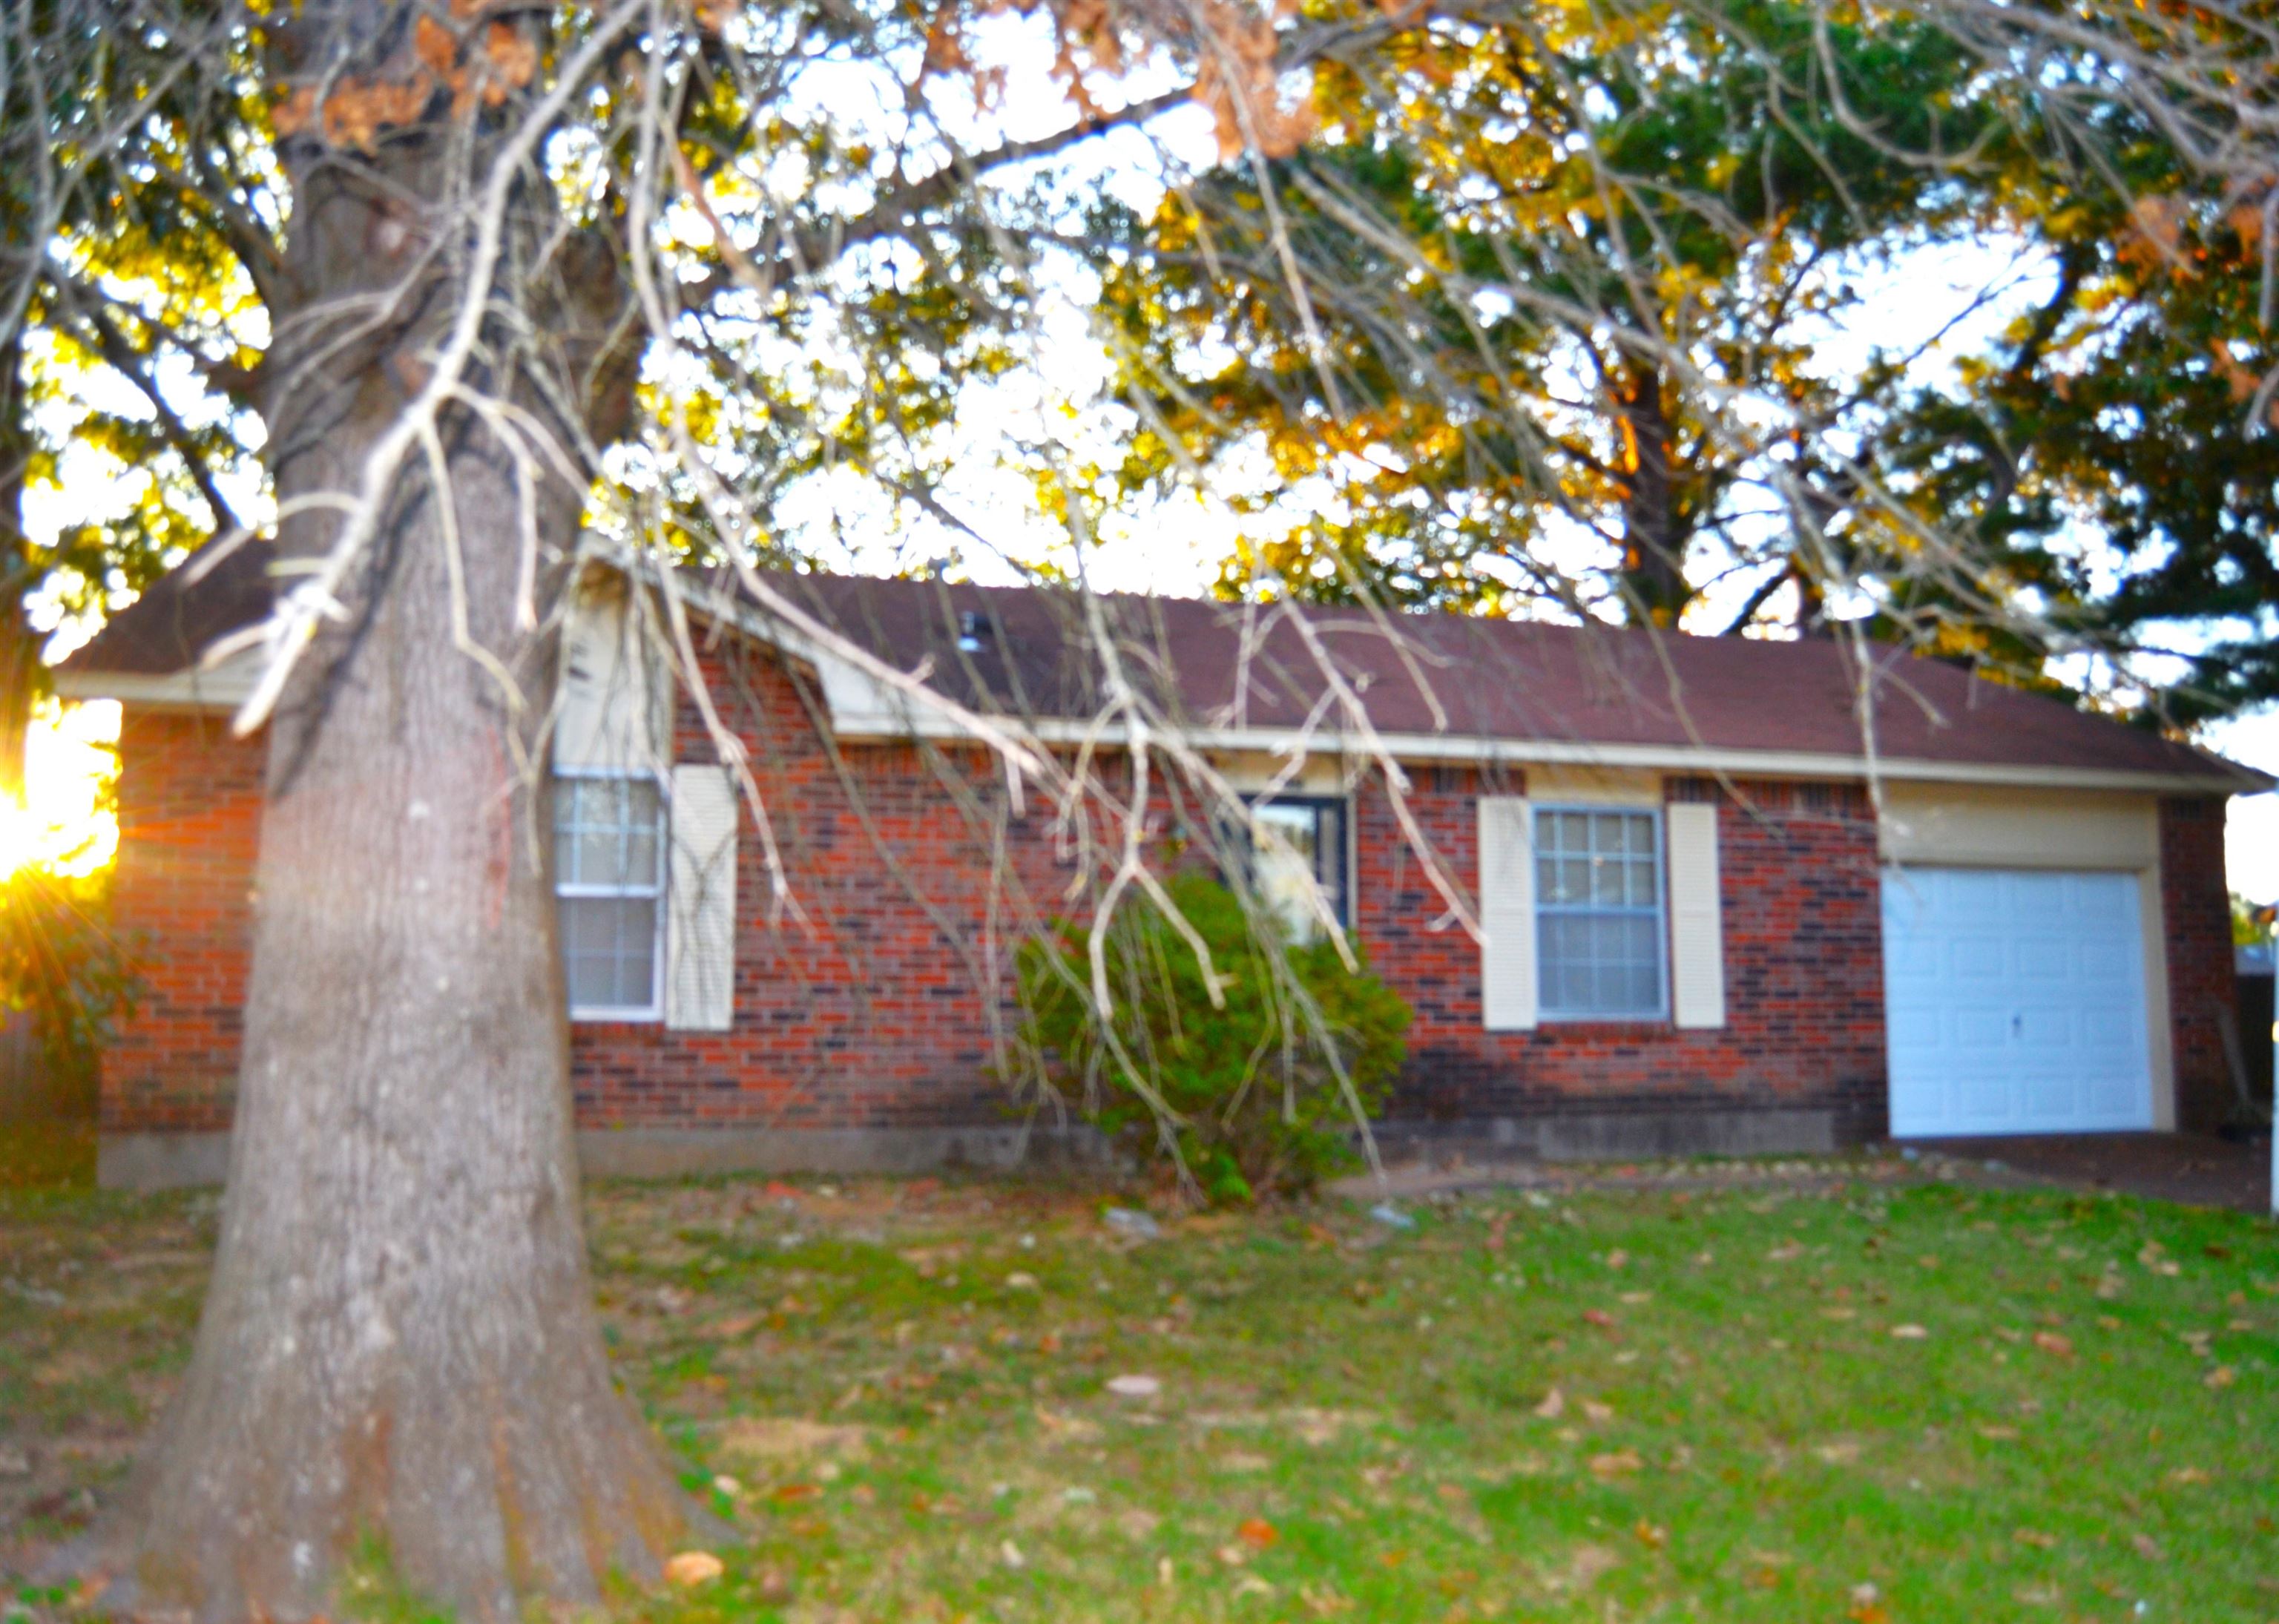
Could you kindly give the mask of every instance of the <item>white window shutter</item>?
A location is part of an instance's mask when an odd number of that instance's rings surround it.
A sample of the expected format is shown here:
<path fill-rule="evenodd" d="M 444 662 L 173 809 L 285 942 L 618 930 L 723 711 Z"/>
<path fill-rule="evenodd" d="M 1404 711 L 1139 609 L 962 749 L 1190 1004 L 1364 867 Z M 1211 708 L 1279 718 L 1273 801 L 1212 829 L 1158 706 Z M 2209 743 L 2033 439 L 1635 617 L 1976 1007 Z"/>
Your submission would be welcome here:
<path fill-rule="evenodd" d="M 727 768 L 683 763 L 672 769 L 670 820 L 671 839 L 667 914 L 664 1023 L 667 1028 L 691 1030 L 727 1030 L 733 1023 L 735 930 L 736 854 L 739 813 L 734 781 Z"/>
<path fill-rule="evenodd" d="M 1478 898 L 1485 939 L 1481 947 L 1483 1023 L 1489 1031 L 1529 1030 L 1537 1026 L 1539 1007 L 1531 808 L 1526 798 L 1481 796 L 1478 801 Z"/>
<path fill-rule="evenodd" d="M 1726 1023 L 1718 839 L 1718 808 L 1710 804 L 1671 803 L 1665 813 L 1670 917 L 1672 1009 L 1675 1024 L 1681 1028 L 1723 1028 Z"/>
<path fill-rule="evenodd" d="M 653 771 L 667 756 L 671 743 L 673 688 L 670 668 L 629 601 L 622 581 L 588 582 L 572 594 L 562 629 L 560 708 L 555 722 L 553 749 L 556 767 Z"/>

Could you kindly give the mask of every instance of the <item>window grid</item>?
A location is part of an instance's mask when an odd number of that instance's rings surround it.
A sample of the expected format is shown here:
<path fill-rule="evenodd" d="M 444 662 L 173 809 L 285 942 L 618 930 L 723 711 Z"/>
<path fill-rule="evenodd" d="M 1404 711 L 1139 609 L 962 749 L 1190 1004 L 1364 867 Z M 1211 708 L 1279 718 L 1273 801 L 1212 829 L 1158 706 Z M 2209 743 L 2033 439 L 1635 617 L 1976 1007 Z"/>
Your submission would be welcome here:
<path fill-rule="evenodd" d="M 666 829 L 663 788 L 651 774 L 562 769 L 556 774 L 555 808 L 557 904 L 571 1016 L 581 1020 L 641 1020 L 659 1018 L 661 1005 Z"/>
<path fill-rule="evenodd" d="M 1539 1009 L 1544 1018 L 1557 1020 L 1660 1019 L 1668 1010 L 1661 829 L 1659 810 L 1551 806 L 1537 808 L 1534 823 Z"/>

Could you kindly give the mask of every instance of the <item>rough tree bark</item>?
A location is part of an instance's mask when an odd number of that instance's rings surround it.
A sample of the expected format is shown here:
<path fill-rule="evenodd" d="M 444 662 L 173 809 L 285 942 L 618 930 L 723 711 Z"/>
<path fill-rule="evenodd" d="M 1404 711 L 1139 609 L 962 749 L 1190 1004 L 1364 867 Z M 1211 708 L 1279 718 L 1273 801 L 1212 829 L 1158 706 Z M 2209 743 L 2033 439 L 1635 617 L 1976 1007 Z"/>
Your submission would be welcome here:
<path fill-rule="evenodd" d="M 1686 538 L 1672 459 L 1671 433 L 1662 379 L 1656 370 L 1641 366 L 1631 369 L 1620 408 L 1623 439 L 1623 579 L 1627 606 L 1632 620 L 1641 624 L 1673 627 L 1691 593 L 1684 569 Z"/>
<path fill-rule="evenodd" d="M 403 1583 L 466 1616 L 507 1620 L 531 1597 L 592 1602 L 612 1573 L 647 1581 L 695 1518 L 637 1414 L 613 1388 L 593 1311 L 581 1229 L 544 781 L 518 770 L 544 709 L 549 647 L 513 617 L 526 497 L 507 448 L 471 413 L 448 410 L 439 423 L 449 477 L 441 486 L 418 464 L 396 483 L 344 623 L 319 635 L 272 719 L 244 1052 L 218 1260 L 184 1387 L 88 1564 L 112 1578 L 106 1606 L 187 1611 L 201 1620 L 304 1619 L 331 1611 L 344 1557 L 376 1539 Z M 440 337 L 460 303 L 472 228 L 440 201 L 486 162 L 432 110 L 429 126 L 385 131 L 367 153 L 307 140 L 286 149 L 295 192 L 288 259 L 296 307 L 279 313 L 268 416 L 279 497 L 358 489 L 367 453 L 429 376 Z M 487 327 L 471 383 L 543 417 L 564 395 L 535 387 L 543 369 L 576 397 L 561 321 L 529 301 Z M 334 61 L 408 35 L 408 7 L 311 0 L 302 60 Z M 559 273 L 544 181 L 519 188 L 500 295 Z M 467 631 L 511 671 L 533 702 L 521 709 L 457 640 L 445 503 L 456 517 Z M 548 473 L 537 484 L 537 533 L 558 548 L 572 540 L 585 492 Z M 283 558 L 320 555 L 339 534 L 336 513 L 304 511 L 280 527 Z"/>

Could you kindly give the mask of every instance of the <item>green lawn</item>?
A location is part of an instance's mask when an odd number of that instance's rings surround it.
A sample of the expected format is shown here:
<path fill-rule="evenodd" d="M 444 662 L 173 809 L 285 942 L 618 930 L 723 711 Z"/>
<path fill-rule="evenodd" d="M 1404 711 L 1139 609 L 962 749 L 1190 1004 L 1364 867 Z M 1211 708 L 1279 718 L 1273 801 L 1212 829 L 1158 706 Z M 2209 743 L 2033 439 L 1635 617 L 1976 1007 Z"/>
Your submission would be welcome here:
<path fill-rule="evenodd" d="M 599 1187 L 588 1203 L 605 1325 L 626 1379 L 700 1487 L 745 1535 L 717 1581 L 626 1607 L 661 1620 L 2279 1620 L 2279 1233 L 2260 1221 L 2118 1199 L 1982 1191 L 1915 1182 L 1889 1161 L 1705 1190 L 1514 1191 L 1414 1207 L 1415 1229 L 1389 1229 L 1357 1206 L 1167 1222 L 1162 1239 L 1132 1245 L 1103 1227 L 1096 1192 L 1004 1184 L 715 1183 Z M 61 1532 L 104 1491 L 183 1355 L 213 1216 L 211 1198 L 128 1199 L 0 1194 L 0 1445 L 31 1446 L 32 1478 L 0 1478 L 0 1554 Z"/>

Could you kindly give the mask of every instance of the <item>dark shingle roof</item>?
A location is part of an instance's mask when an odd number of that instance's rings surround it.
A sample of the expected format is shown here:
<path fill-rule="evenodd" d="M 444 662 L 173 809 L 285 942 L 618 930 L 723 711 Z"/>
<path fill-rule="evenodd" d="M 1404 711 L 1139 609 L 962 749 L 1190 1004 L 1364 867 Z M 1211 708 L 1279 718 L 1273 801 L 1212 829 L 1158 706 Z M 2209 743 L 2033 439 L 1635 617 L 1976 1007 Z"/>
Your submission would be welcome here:
<path fill-rule="evenodd" d="M 1203 600 L 1113 595 L 1097 601 L 1132 678 L 1177 718 L 1212 728 L 1296 728 L 1316 712 L 1327 685 L 1307 634 L 1363 700 L 1372 726 L 1398 737 L 1861 758 L 1863 681 L 1880 757 L 1989 770 L 2041 769 L 2233 782 L 2243 791 L 2265 786 L 2257 777 L 2208 753 L 1891 647 L 1871 647 L 1864 672 L 1850 643 L 1829 639 L 1776 641 L 1439 615 L 1401 615 L 1385 621 L 1361 610 L 1307 609 L 1302 629 L 1290 614 Z M 1070 591 L 818 575 L 770 577 L 776 588 L 900 669 L 929 660 L 934 682 L 975 708 L 1031 716 L 1085 717 L 1105 687 L 1078 598 Z M 269 548 L 247 544 L 192 586 L 179 570 L 118 616 L 63 668 L 72 672 L 158 674 L 185 670 L 212 640 L 256 620 L 270 607 Z"/>

